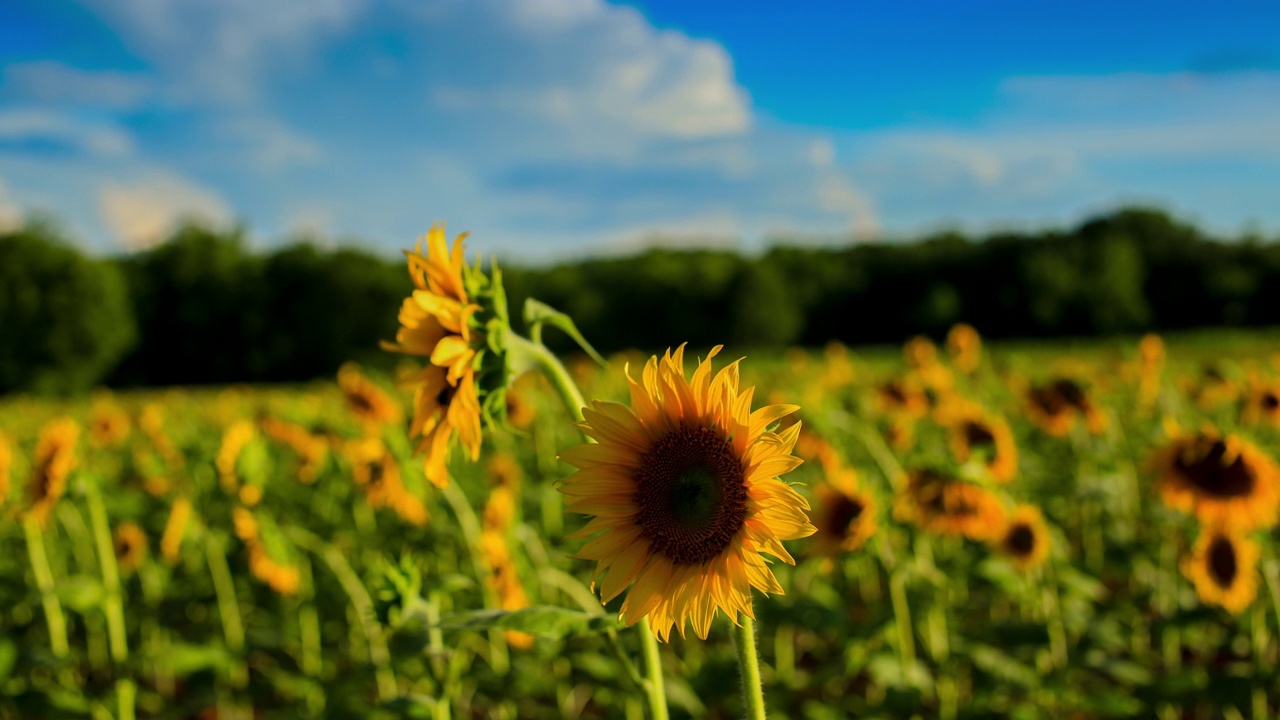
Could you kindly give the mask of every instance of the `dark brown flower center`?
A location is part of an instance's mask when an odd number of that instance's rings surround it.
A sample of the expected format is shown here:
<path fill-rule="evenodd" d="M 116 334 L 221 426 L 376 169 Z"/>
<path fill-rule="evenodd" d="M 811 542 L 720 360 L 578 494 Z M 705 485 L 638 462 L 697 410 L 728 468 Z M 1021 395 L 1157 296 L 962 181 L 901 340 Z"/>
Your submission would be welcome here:
<path fill-rule="evenodd" d="M 636 519 L 653 550 L 677 565 L 702 564 L 720 555 L 742 528 L 747 514 L 747 497 L 743 467 L 731 444 L 718 429 L 683 424 L 659 440 L 639 459 L 635 477 L 637 490 L 632 499 L 638 508 Z"/>
<path fill-rule="evenodd" d="M 826 516 L 826 526 L 823 531 L 836 536 L 844 536 L 853 524 L 861 517 L 865 510 L 865 505 L 861 498 L 851 497 L 841 493 L 829 506 Z"/>
<path fill-rule="evenodd" d="M 1261 399 L 1261 405 L 1263 409 L 1270 413 L 1280 409 L 1280 398 L 1274 393 L 1269 392 L 1264 394 Z"/>
<path fill-rule="evenodd" d="M 969 448 L 986 447 L 993 447 L 995 444 L 995 436 L 985 424 L 980 422 L 969 421 L 964 424 L 963 430 L 966 444 Z"/>
<path fill-rule="evenodd" d="M 1211 542 L 1208 551 L 1207 567 L 1211 578 L 1221 588 L 1229 588 L 1237 576 L 1239 568 L 1235 547 L 1229 538 L 1218 536 Z"/>
<path fill-rule="evenodd" d="M 1205 454 L 1197 459 L 1189 461 L 1180 456 L 1176 458 L 1174 465 L 1178 472 L 1192 485 L 1206 494 L 1221 498 L 1250 496 L 1255 488 L 1255 478 L 1252 470 L 1241 455 L 1237 454 L 1229 463 L 1223 463 L 1228 449 L 1224 440 L 1215 440 Z"/>
<path fill-rule="evenodd" d="M 1036 536 L 1031 527 L 1025 523 L 1018 523 L 1011 528 L 1005 537 L 1005 546 L 1010 553 L 1017 557 L 1026 557 L 1032 554 L 1036 546 Z"/>

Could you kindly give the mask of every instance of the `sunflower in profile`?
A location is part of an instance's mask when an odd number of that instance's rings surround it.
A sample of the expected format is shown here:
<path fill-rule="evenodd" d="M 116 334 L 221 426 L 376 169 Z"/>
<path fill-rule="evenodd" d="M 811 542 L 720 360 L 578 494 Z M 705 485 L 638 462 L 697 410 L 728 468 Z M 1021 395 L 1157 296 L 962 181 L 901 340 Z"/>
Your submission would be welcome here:
<path fill-rule="evenodd" d="M 137 524 L 130 522 L 125 522 L 118 527 L 113 535 L 113 544 L 118 565 L 122 574 L 130 575 L 137 571 L 145 560 L 148 553 L 148 543 L 146 534 Z"/>
<path fill-rule="evenodd" d="M 1202 602 L 1221 606 L 1236 615 L 1252 604 L 1257 592 L 1257 576 L 1256 567 L 1259 555 L 1258 544 L 1223 526 L 1216 525 L 1203 527 L 1190 556 L 1182 564 L 1182 573 L 1192 581 Z"/>
<path fill-rule="evenodd" d="M 50 422 L 41 429 L 37 443 L 33 460 L 32 474 L 28 485 L 29 513 L 42 524 L 65 491 L 68 477 L 76 463 L 75 452 L 80 430 L 77 424 L 69 418 L 62 418 Z"/>
<path fill-rule="evenodd" d="M 1030 505 L 1022 505 L 1015 509 L 1001 531 L 993 540 L 993 544 L 999 553 L 1010 560 L 1019 571 L 1027 571 L 1040 565 L 1047 559 L 1050 549 L 1050 537 L 1042 515 L 1039 509 Z"/>
<path fill-rule="evenodd" d="M 1156 486 L 1166 504 L 1173 508 L 1194 514 L 1203 524 L 1226 524 L 1242 531 L 1273 526 L 1277 518 L 1277 502 L 1280 497 L 1280 469 L 1262 451 L 1239 437 L 1205 429 L 1197 434 L 1177 437 L 1153 455 L 1150 465 L 1158 474 Z"/>
<path fill-rule="evenodd" d="M 818 486 L 815 491 L 817 501 L 814 522 L 818 530 L 815 538 L 821 551 L 830 554 L 842 551 L 851 552 L 859 550 L 876 531 L 876 502 L 870 493 L 859 488 L 856 475 L 852 469 L 839 468 L 827 473 L 827 482 Z"/>
<path fill-rule="evenodd" d="M 427 358 L 427 363 L 421 370 L 408 374 L 404 380 L 415 387 L 411 434 L 419 439 L 418 451 L 425 453 L 425 471 L 432 483 L 443 488 L 448 482 L 446 463 L 456 437 L 473 461 L 479 458 L 482 418 L 491 418 L 490 406 L 505 406 L 507 375 L 501 329 L 509 325 L 500 274 L 494 266 L 489 274 L 467 266 L 464 259 L 464 234 L 457 236 L 450 248 L 442 226 L 433 226 L 427 235 L 425 255 L 420 242 L 416 251 L 406 253 L 413 292 L 402 304 L 395 343 L 382 342 L 384 350 Z M 498 330 L 491 343 L 490 331 Z"/>
<path fill-rule="evenodd" d="M 161 538 L 160 546 L 161 554 L 167 563 L 174 564 L 178 560 L 182 544 L 192 513 L 193 507 L 189 499 L 184 496 L 180 496 L 174 501 Z"/>
<path fill-rule="evenodd" d="M 1030 388 L 1027 393 L 1027 408 L 1030 419 L 1047 433 L 1059 437 L 1066 436 L 1077 421 L 1082 419 L 1091 433 L 1101 432 L 1106 423 L 1082 385 L 1068 378 L 1058 378 L 1046 384 Z"/>
<path fill-rule="evenodd" d="M 368 427 L 378 427 L 398 422 L 401 417 L 400 407 L 392 396 L 363 374 L 357 366 L 351 363 L 345 363 L 339 370 L 337 378 L 348 407 L 354 415 Z"/>
<path fill-rule="evenodd" d="M 761 553 L 795 563 L 780 541 L 806 537 L 815 531 L 806 514 L 808 501 L 778 477 L 801 464 L 791 453 L 801 429 L 798 424 L 776 433 L 768 429 L 776 420 L 799 409 L 789 405 L 773 405 L 750 411 L 754 388 L 740 389 L 738 361 L 712 374 L 711 360 L 721 349 L 716 346 L 687 379 L 683 347 L 648 360 L 639 383 L 627 373 L 632 406 L 593 400 L 585 410 L 581 430 L 599 443 L 574 446 L 560 456 L 577 470 L 562 485 L 569 511 L 595 516 L 574 538 L 591 538 L 577 557 L 596 561 L 603 602 L 608 602 L 631 586 L 620 612 L 628 626 L 648 617 L 658 638 L 668 639 L 674 625 L 683 634 L 687 620 L 704 640 L 719 609 L 736 622 L 739 613 L 752 618 L 751 588 L 780 595 L 783 591 Z"/>
<path fill-rule="evenodd" d="M 953 326 L 949 331 L 946 338 L 946 344 L 948 352 L 956 369 L 966 374 L 970 374 L 975 371 L 981 362 L 982 350 L 982 340 L 976 329 L 965 323 L 960 323 Z"/>
<path fill-rule="evenodd" d="M 989 540 L 1003 528 L 1005 517 L 1004 508 L 998 497 L 987 489 L 951 476 L 941 471 L 927 468 L 910 472 L 895 504 L 895 517 L 930 533 L 965 537 L 974 540 Z"/>
<path fill-rule="evenodd" d="M 974 458 L 978 459 L 993 479 L 1001 483 L 1009 482 L 1016 474 L 1018 466 L 1017 448 L 1008 424 L 1003 418 L 984 411 L 971 403 L 954 403 L 939 412 L 941 423 L 948 428 L 951 450 L 957 461 L 963 464 Z"/>

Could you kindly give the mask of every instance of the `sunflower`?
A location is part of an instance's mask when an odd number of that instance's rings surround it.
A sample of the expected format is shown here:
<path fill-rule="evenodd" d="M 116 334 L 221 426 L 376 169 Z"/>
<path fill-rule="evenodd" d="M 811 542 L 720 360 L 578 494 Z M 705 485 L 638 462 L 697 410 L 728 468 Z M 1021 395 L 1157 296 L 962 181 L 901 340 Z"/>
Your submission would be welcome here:
<path fill-rule="evenodd" d="M 7 437 L 3 432 L 0 432 L 0 506 L 7 500 L 11 486 L 11 476 L 12 454 L 11 446 Z"/>
<path fill-rule="evenodd" d="M 389 508 L 406 522 L 420 527 L 425 525 L 429 519 L 426 505 L 405 486 L 399 464 L 379 438 L 367 438 L 349 445 L 347 453 L 352 462 L 352 477 L 355 483 L 363 489 L 370 505 L 374 508 Z"/>
<path fill-rule="evenodd" d="M 738 612 L 752 618 L 751 587 L 776 594 L 784 592 L 762 557 L 762 552 L 795 564 L 780 541 L 808 536 L 816 530 L 807 517 L 808 501 L 777 477 L 797 467 L 802 460 L 790 455 L 800 431 L 799 423 L 778 434 L 767 429 L 775 421 L 799 408 L 775 404 L 750 412 L 754 388 L 739 389 L 739 362 L 725 366 L 713 378 L 711 360 L 721 349 L 717 345 L 687 380 L 683 347 L 648 360 L 639 383 L 627 373 L 632 407 L 592 400 L 580 429 L 599 442 L 567 449 L 560 458 L 578 469 L 562 486 L 568 510 L 595 516 L 574 538 L 592 538 L 577 556 L 596 561 L 603 602 L 608 602 L 630 587 L 620 613 L 628 626 L 648 617 L 658 638 L 667 639 L 674 625 L 684 634 L 686 620 L 704 640 L 719 608 L 737 623 Z"/>
<path fill-rule="evenodd" d="M 50 422 L 41 429 L 36 447 L 31 478 L 28 485 L 28 493 L 30 504 L 29 512 L 41 523 L 45 521 L 49 513 L 65 491 L 68 476 L 76 464 L 75 451 L 80 431 L 78 425 L 70 418 L 62 418 Z"/>
<path fill-rule="evenodd" d="M 1138 350 L 1140 365 L 1144 371 L 1151 371 L 1158 370 L 1163 363 L 1166 355 L 1165 345 L 1160 336 L 1153 333 L 1148 333 L 1142 337 L 1139 343 Z"/>
<path fill-rule="evenodd" d="M 988 490 L 933 469 L 921 469 L 910 472 L 895 504 L 895 516 L 899 519 L 913 524 L 927 532 L 944 535 L 955 535 L 977 540 L 990 540 L 1004 525 L 1004 509 L 999 499 Z"/>
<path fill-rule="evenodd" d="M 224 490 L 232 493 L 238 489 L 239 481 L 238 467 L 241 454 L 244 448 L 255 436 L 256 432 L 253 424 L 246 420 L 240 420 L 231 424 L 224 432 L 220 446 L 215 459 L 215 464 L 218 471 L 220 483 Z"/>
<path fill-rule="evenodd" d="M 1220 523 L 1242 530 L 1272 526 L 1276 521 L 1280 474 L 1274 462 L 1255 446 L 1238 437 L 1206 430 L 1194 435 L 1178 437 L 1153 455 L 1149 466 L 1159 474 L 1156 485 L 1165 503 L 1173 508 L 1192 513 L 1206 524 Z"/>
<path fill-rule="evenodd" d="M 296 472 L 297 479 L 301 482 L 308 484 L 314 483 L 323 468 L 328 457 L 328 444 L 323 437 L 313 434 L 303 426 L 276 418 L 267 415 L 260 423 L 263 431 L 270 438 L 289 447 L 298 457 L 298 466 Z"/>
<path fill-rule="evenodd" d="M 915 336 L 905 343 L 903 349 L 903 358 L 907 366 L 912 369 L 919 369 L 933 365 L 937 362 L 937 348 L 929 338 L 922 336 Z"/>
<path fill-rule="evenodd" d="M 915 417 L 921 416 L 928 412 L 930 401 L 924 390 L 914 377 L 890 379 L 881 383 L 876 387 L 876 397 L 878 408 L 882 414 L 903 413 Z"/>
<path fill-rule="evenodd" d="M 1269 424 L 1275 426 L 1280 426 L 1280 386 L 1255 382 L 1246 397 L 1242 420 L 1249 424 Z"/>
<path fill-rule="evenodd" d="M 482 438 L 481 423 L 481 410 L 473 375 L 465 374 L 456 386 L 448 381 L 445 369 L 434 365 L 427 365 L 415 374 L 414 416 L 411 426 L 411 435 L 420 438 L 418 451 L 425 451 L 425 474 L 434 485 L 442 489 L 448 484 L 447 460 L 455 434 L 472 461 L 478 460 Z"/>
<path fill-rule="evenodd" d="M 976 454 L 994 481 L 1004 483 L 1013 479 L 1018 469 L 1017 448 L 1007 422 L 1003 419 L 969 403 L 957 403 L 950 406 L 942 415 L 943 424 L 948 427 L 952 452 L 958 462 L 965 463 Z"/>
<path fill-rule="evenodd" d="M 366 376 L 353 363 L 346 363 L 339 370 L 337 378 L 347 404 L 352 413 L 368 427 L 374 428 L 399 422 L 401 415 L 400 408 L 395 399 Z"/>
<path fill-rule="evenodd" d="M 946 343 L 949 354 L 955 367 L 962 372 L 968 374 L 973 373 L 980 363 L 982 352 L 982 340 L 976 329 L 965 323 L 960 323 L 953 326 L 947 334 Z"/>
<path fill-rule="evenodd" d="M 532 379 L 537 376 L 529 375 L 530 381 L 518 381 L 507 390 L 505 397 L 505 414 L 508 424 L 517 429 L 524 429 L 530 427 L 536 418 L 536 408 L 531 400 L 532 390 Z"/>
<path fill-rule="evenodd" d="M 433 226 L 426 236 L 427 250 L 424 256 L 420 242 L 417 251 L 407 253 L 409 274 L 415 289 L 402 304 L 395 343 L 382 342 L 385 350 L 428 358 L 428 364 L 421 370 L 406 377 L 415 386 L 414 415 L 410 434 L 420 438 L 419 451 L 426 451 L 425 468 L 428 479 L 441 488 L 448 483 L 446 460 L 455 432 L 473 461 L 478 458 L 481 438 L 482 399 L 505 391 L 506 372 L 500 357 L 487 376 L 495 384 L 491 387 L 480 385 L 476 374 L 486 361 L 486 353 L 494 354 L 485 330 L 492 323 L 503 325 L 507 323 L 505 299 L 496 269 L 491 280 L 478 270 L 469 270 L 464 261 L 463 233 L 448 247 L 443 226 Z"/>
<path fill-rule="evenodd" d="M 1203 603 L 1220 605 L 1230 612 L 1238 614 L 1251 604 L 1257 594 L 1257 576 L 1256 569 L 1259 553 L 1257 544 L 1225 526 L 1215 525 L 1203 528 L 1190 556 L 1182 564 L 1182 573 L 1194 583 L 1199 597 Z"/>
<path fill-rule="evenodd" d="M 856 475 L 852 469 L 841 468 L 827 474 L 827 482 L 816 487 L 817 505 L 815 513 L 815 525 L 819 529 L 815 537 L 822 552 L 833 554 L 840 551 L 852 552 L 858 550 L 876 531 L 876 503 L 870 493 L 859 489 Z"/>
<path fill-rule="evenodd" d="M 115 405 L 107 402 L 96 405 L 93 411 L 89 427 L 90 442 L 97 447 L 113 447 L 124 441 L 129 436 L 131 425 L 129 415 Z"/>
<path fill-rule="evenodd" d="M 113 542 L 115 553 L 120 570 L 125 575 L 130 575 L 137 571 L 145 560 L 148 553 L 148 543 L 146 534 L 139 526 L 131 522 L 125 522 L 118 527 L 113 536 Z"/>
<path fill-rule="evenodd" d="M 1105 426 L 1105 422 L 1081 385 L 1073 380 L 1065 378 L 1059 378 L 1043 385 L 1033 387 L 1027 392 L 1028 413 L 1032 421 L 1050 435 L 1061 437 L 1067 435 L 1078 420 L 1082 418 L 1091 433 L 1099 433 Z"/>
<path fill-rule="evenodd" d="M 530 606 L 529 600 L 510 553 L 508 543 L 503 533 L 485 530 L 481 535 L 479 545 L 484 562 L 489 571 L 486 578 L 486 585 L 496 598 L 500 608 L 508 611 L 524 609 Z M 504 635 L 511 646 L 522 649 L 527 649 L 533 646 L 534 637 L 530 634 L 518 631 L 508 630 Z"/>
<path fill-rule="evenodd" d="M 1050 548 L 1050 537 L 1042 515 L 1039 509 L 1030 505 L 1022 505 L 1015 509 L 999 534 L 993 539 L 993 543 L 1000 554 L 1008 558 L 1018 570 L 1025 571 L 1037 567 L 1047 559 Z"/>
<path fill-rule="evenodd" d="M 177 561 L 181 547 L 192 512 L 192 504 L 186 497 L 180 496 L 174 501 L 162 535 L 160 544 L 161 554 L 168 563 L 172 564 Z"/>

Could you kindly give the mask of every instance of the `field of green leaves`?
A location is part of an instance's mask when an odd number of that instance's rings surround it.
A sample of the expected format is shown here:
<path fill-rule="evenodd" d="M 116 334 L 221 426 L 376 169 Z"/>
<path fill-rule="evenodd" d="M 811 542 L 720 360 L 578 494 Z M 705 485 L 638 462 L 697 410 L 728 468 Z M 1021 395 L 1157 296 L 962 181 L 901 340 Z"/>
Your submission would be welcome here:
<path fill-rule="evenodd" d="M 413 362 L 399 378 L 347 366 L 335 381 L 290 387 L 183 388 L 98 394 L 74 402 L 9 396 L 0 406 L 0 718 L 291 718 L 298 717 L 635 718 L 659 716 L 639 628 L 618 623 L 620 596 L 602 607 L 582 539 L 569 538 L 588 518 L 568 510 L 562 484 L 573 469 L 557 456 L 583 439 L 550 382 L 529 374 L 507 389 L 504 428 L 485 428 L 477 459 L 454 447 L 443 486 L 430 480 L 411 433 Z M 861 352 L 837 346 L 744 360 L 741 385 L 755 387 L 755 402 L 799 405 L 777 430 L 802 422 L 794 452 L 806 462 L 782 478 L 807 499 L 816 534 L 784 543 L 796 562 L 770 565 L 785 594 L 753 595 L 760 679 L 770 716 L 781 718 L 1265 718 L 1280 712 L 1280 561 L 1272 541 L 1280 496 L 1280 346 L 1261 333 L 986 347 L 973 330 L 960 325 L 939 345 L 917 338 L 902 348 Z M 740 718 L 745 712 L 731 621 L 719 613 L 704 641 L 691 632 L 657 644 L 670 717 Z M 629 402 L 624 362 L 635 377 L 648 355 L 611 357 L 607 368 L 575 356 L 567 368 L 586 398 Z M 717 367 L 740 356 L 731 346 L 717 357 Z"/>

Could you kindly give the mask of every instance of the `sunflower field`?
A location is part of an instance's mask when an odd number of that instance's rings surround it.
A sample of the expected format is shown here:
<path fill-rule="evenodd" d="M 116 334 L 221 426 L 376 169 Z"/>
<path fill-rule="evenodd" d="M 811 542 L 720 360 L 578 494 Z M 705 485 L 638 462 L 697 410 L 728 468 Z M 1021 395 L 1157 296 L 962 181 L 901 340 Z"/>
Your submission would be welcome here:
<path fill-rule="evenodd" d="M 399 308 L 399 332 L 382 345 L 404 361 L 388 376 L 348 363 L 330 383 L 100 392 L 82 400 L 0 398 L 0 718 L 689 718 L 1269 718 L 1280 712 L 1280 564 L 1272 540 L 1280 508 L 1280 356 L 1262 335 L 985 346 L 977 329 L 957 324 L 939 343 L 916 337 L 900 349 L 800 349 L 745 358 L 732 347 L 670 349 L 600 358 L 569 317 L 533 299 L 521 308 L 528 336 L 514 333 L 499 268 L 465 263 L 461 237 L 450 245 L 438 227 L 407 260 L 414 291 Z M 543 333 L 569 336 L 583 351 L 559 358 L 542 343 Z"/>

